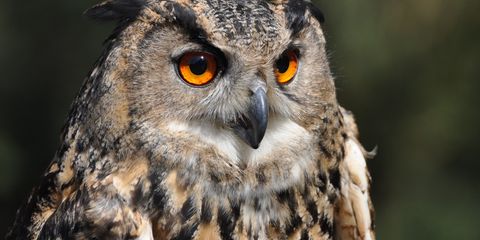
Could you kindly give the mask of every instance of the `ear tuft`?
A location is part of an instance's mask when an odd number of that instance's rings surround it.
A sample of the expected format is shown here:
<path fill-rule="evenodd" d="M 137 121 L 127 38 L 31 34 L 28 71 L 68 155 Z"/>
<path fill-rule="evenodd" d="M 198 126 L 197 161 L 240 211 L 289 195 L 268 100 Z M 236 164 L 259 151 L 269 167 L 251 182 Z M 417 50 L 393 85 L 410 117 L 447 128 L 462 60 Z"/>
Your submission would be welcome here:
<path fill-rule="evenodd" d="M 126 18 L 132 18 L 136 17 L 142 8 L 146 5 L 145 0 L 109 0 L 96 5 L 89 9 L 84 12 L 84 15 L 93 19 L 103 21 L 118 20 Z"/>
<path fill-rule="evenodd" d="M 325 18 L 324 15 L 320 9 L 312 3 L 308 1 L 307 6 L 314 18 L 316 18 L 320 23 L 324 23 L 325 22 Z"/>

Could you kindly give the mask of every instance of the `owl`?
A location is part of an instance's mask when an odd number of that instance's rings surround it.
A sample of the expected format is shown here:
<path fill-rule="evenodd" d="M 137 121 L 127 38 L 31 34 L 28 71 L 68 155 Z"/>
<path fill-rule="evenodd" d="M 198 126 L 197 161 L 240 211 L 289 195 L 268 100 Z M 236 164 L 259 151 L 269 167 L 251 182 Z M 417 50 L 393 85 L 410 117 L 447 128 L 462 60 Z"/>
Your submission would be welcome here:
<path fill-rule="evenodd" d="M 308 0 L 110 0 L 95 6 L 85 13 L 98 20 L 118 20 L 118 26 L 106 42 L 104 52 L 89 75 L 74 103 L 62 133 L 60 146 L 40 183 L 19 211 L 7 239 L 293 239 L 374 239 L 373 211 L 369 195 L 370 179 L 365 160 L 369 155 L 357 141 L 357 130 L 352 115 L 337 103 L 334 83 L 325 49 L 326 41 L 322 30 L 323 14 Z"/>

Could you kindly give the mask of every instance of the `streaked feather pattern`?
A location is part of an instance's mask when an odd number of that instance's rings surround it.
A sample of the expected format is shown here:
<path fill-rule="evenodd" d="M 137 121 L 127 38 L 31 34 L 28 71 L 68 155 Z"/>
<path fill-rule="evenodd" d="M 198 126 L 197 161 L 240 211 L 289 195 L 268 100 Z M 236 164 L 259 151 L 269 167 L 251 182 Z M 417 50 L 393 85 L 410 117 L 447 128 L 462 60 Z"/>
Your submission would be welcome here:
<path fill-rule="evenodd" d="M 357 131 L 352 115 L 338 106 L 333 78 L 329 68 L 322 28 L 323 15 L 310 1 L 294 0 L 134 0 L 109 0 L 86 13 L 104 20 L 119 19 L 119 26 L 107 41 L 106 50 L 89 76 L 74 103 L 62 135 L 60 146 L 42 181 L 18 213 L 13 227 L 7 239 L 197 239 L 236 239 L 327 240 L 374 239 L 373 214 L 369 194 L 370 181 L 365 160 L 365 152 L 357 140 Z M 215 56 L 222 68 L 211 82 L 203 87 L 193 87 L 181 81 L 175 59 L 187 51 L 206 51 Z M 251 106 L 262 102 L 263 119 L 268 122 L 259 144 L 253 145 L 237 134 L 235 129 L 252 113 Z M 283 85 L 277 81 L 274 69 L 286 51 L 298 52 L 299 67 L 290 83 Z M 252 101 L 252 95 L 262 96 L 261 101 Z M 261 95 L 255 95 L 258 89 L 265 92 Z"/>

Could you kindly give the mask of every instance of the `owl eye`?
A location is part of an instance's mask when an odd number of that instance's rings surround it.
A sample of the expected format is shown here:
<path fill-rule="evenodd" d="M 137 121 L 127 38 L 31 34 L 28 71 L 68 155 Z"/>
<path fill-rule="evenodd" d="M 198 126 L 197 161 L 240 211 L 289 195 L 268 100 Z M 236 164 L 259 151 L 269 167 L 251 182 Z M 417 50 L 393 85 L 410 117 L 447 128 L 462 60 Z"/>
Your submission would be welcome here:
<path fill-rule="evenodd" d="M 282 54 L 275 64 L 275 72 L 276 78 L 278 83 L 282 84 L 286 84 L 290 82 L 295 76 L 297 72 L 298 68 L 298 59 L 296 51 L 292 50 L 289 50 Z"/>
<path fill-rule="evenodd" d="M 190 52 L 183 55 L 180 59 L 178 65 L 178 70 L 183 80 L 189 84 L 196 86 L 202 86 L 207 84 L 212 81 L 215 77 L 217 73 L 217 62 L 215 56 L 209 53 L 205 52 Z"/>

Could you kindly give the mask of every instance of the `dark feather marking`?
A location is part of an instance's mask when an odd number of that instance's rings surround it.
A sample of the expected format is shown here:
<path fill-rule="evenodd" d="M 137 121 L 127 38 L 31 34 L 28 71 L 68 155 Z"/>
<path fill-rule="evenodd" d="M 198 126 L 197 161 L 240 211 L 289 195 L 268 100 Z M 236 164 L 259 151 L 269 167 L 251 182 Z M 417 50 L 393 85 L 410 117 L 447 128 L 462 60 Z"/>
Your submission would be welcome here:
<path fill-rule="evenodd" d="M 297 35 L 303 28 L 306 24 L 305 14 L 307 7 L 306 3 L 305 1 L 293 0 L 289 0 L 287 4 L 286 11 L 286 16 L 288 24 L 293 36 Z"/>
<path fill-rule="evenodd" d="M 307 210 L 310 214 L 312 217 L 313 222 L 316 222 L 318 219 L 318 212 L 317 207 L 315 202 L 312 198 L 310 194 L 309 188 L 305 188 L 302 192 L 301 194 L 305 204 Z"/>
<path fill-rule="evenodd" d="M 287 223 L 285 227 L 285 232 L 289 237 L 302 223 L 302 219 L 299 215 L 297 209 L 298 205 L 294 194 L 291 189 L 287 191 L 284 192 L 286 193 L 281 194 L 280 198 L 278 199 L 285 199 L 285 201 L 289 201 L 287 203 L 290 213 L 291 219 Z"/>
<path fill-rule="evenodd" d="M 188 240 L 193 239 L 193 236 L 197 229 L 199 224 L 198 222 L 194 222 L 194 223 L 186 225 L 187 226 L 182 227 L 180 231 L 177 236 L 172 239 L 179 240 Z"/>
<path fill-rule="evenodd" d="M 256 211 L 260 211 L 261 209 L 260 201 L 259 197 L 255 196 L 253 200 L 253 206 Z"/>
<path fill-rule="evenodd" d="M 220 178 L 221 177 L 217 176 L 217 174 L 213 173 L 209 173 L 210 178 L 212 182 L 216 183 L 220 183 Z"/>
<path fill-rule="evenodd" d="M 277 200 L 282 204 L 286 203 L 288 201 L 292 201 L 293 195 L 290 189 L 287 189 L 282 191 L 278 193 L 277 194 Z"/>
<path fill-rule="evenodd" d="M 159 187 L 158 187 L 153 190 L 153 204 L 152 209 L 153 207 L 156 211 L 163 212 L 167 201 L 166 195 L 166 191 L 163 189 Z"/>
<path fill-rule="evenodd" d="M 340 173 L 338 168 L 336 168 L 329 171 L 329 179 L 333 187 L 337 189 L 340 189 Z"/>
<path fill-rule="evenodd" d="M 307 229 L 304 229 L 302 232 L 301 236 L 301 240 L 308 240 L 309 238 Z"/>
<path fill-rule="evenodd" d="M 139 181 L 135 186 L 132 196 L 132 205 L 135 206 L 141 206 L 144 204 L 145 204 L 147 198 L 145 198 L 145 192 L 144 194 L 143 184 Z"/>
<path fill-rule="evenodd" d="M 324 15 L 320 9 L 311 2 L 308 2 L 307 5 L 307 7 L 314 18 L 321 23 L 323 23 L 325 22 L 325 18 Z"/>
<path fill-rule="evenodd" d="M 307 212 L 308 211 L 312 217 L 312 219 L 315 223 L 318 219 L 318 212 L 316 203 L 310 197 L 307 201 L 306 199 Z"/>
<path fill-rule="evenodd" d="M 319 142 L 319 146 L 322 153 L 324 153 L 325 156 L 329 159 L 331 159 L 333 157 L 332 154 L 327 148 L 323 142 Z"/>
<path fill-rule="evenodd" d="M 60 188 L 62 191 L 71 186 L 75 183 L 75 179 L 73 178 L 68 181 L 69 182 L 63 183 L 61 184 Z"/>
<path fill-rule="evenodd" d="M 271 225 L 274 229 L 279 230 L 281 225 L 280 226 L 280 221 L 277 219 L 273 220 L 270 220 L 270 227 Z"/>
<path fill-rule="evenodd" d="M 317 176 L 318 179 L 317 184 L 318 182 L 317 186 L 322 193 L 325 193 L 327 188 L 327 179 L 326 175 L 323 171 L 319 171 L 319 172 Z"/>
<path fill-rule="evenodd" d="M 286 225 L 285 229 L 285 233 L 289 236 L 302 224 L 302 220 L 300 216 L 299 216 L 297 212 L 294 212 L 294 216 L 293 217 Z"/>
<path fill-rule="evenodd" d="M 212 219 L 212 210 L 209 202 L 206 198 L 205 195 L 202 200 L 202 205 L 200 219 L 202 223 L 209 223 Z"/>
<path fill-rule="evenodd" d="M 195 215 L 197 210 L 194 207 L 194 200 L 193 196 L 190 196 L 185 202 L 182 207 L 181 209 L 181 213 L 182 221 L 185 222 L 190 219 L 193 215 Z"/>
<path fill-rule="evenodd" d="M 79 153 L 83 153 L 85 150 L 85 143 L 82 141 L 77 141 L 76 148 L 76 152 Z"/>
<path fill-rule="evenodd" d="M 236 221 L 240 215 L 241 205 L 243 202 L 241 199 L 240 201 L 236 202 L 238 201 L 230 201 L 231 206 L 231 210 L 233 217 L 234 221 Z"/>
<path fill-rule="evenodd" d="M 319 219 L 320 229 L 321 227 L 322 232 L 330 234 L 328 235 L 332 237 L 333 237 L 334 231 L 334 226 L 332 220 L 327 217 L 327 215 L 323 214 L 322 215 Z"/>
<path fill-rule="evenodd" d="M 287 202 L 290 211 L 292 212 L 296 212 L 297 208 L 298 205 L 293 192 L 291 191 L 289 191 L 288 204 Z"/>
<path fill-rule="evenodd" d="M 217 216 L 219 226 L 220 228 L 220 233 L 223 240 L 229 240 L 233 239 L 232 236 L 235 226 L 235 221 L 223 207 L 219 207 L 218 212 L 218 218 Z"/>
<path fill-rule="evenodd" d="M 334 204 L 335 204 L 336 201 L 338 197 L 337 192 L 333 191 L 331 191 L 327 193 L 327 196 L 329 203 Z"/>
<path fill-rule="evenodd" d="M 162 179 L 160 175 L 159 176 L 159 171 L 151 171 L 153 172 L 149 175 L 149 179 L 151 183 L 151 187 L 150 191 L 152 195 L 152 206 L 149 206 L 160 214 L 164 212 L 165 207 L 167 203 L 167 198 L 166 191 L 162 186 L 161 188 L 160 182 Z"/>
<path fill-rule="evenodd" d="M 101 20 L 105 21 L 114 20 L 118 20 L 124 18 L 135 18 L 139 13 L 146 3 L 144 0 L 114 0 L 98 4 L 91 8 L 87 10 L 84 14 L 89 17 L 96 20 Z"/>
<path fill-rule="evenodd" d="M 255 174 L 255 175 L 257 179 L 260 184 L 265 184 L 267 179 L 266 178 L 265 174 L 264 169 L 259 169 Z"/>
<path fill-rule="evenodd" d="M 251 19 L 246 13 L 248 10 L 244 5 L 240 4 L 239 3 L 236 7 L 235 12 L 236 12 L 240 15 L 246 16 L 246 20 L 247 26 L 250 26 L 251 24 Z M 234 21 L 234 27 L 237 33 L 238 32 L 245 32 L 244 25 L 239 22 L 241 21 Z M 257 25 L 254 26 L 257 27 Z"/>
<path fill-rule="evenodd" d="M 199 40 L 205 40 L 207 35 L 205 30 L 201 26 L 197 24 L 197 18 L 194 11 L 191 9 L 174 2 L 168 2 L 164 5 L 170 13 L 173 14 L 171 21 L 176 22 L 180 26 L 193 38 Z"/>

